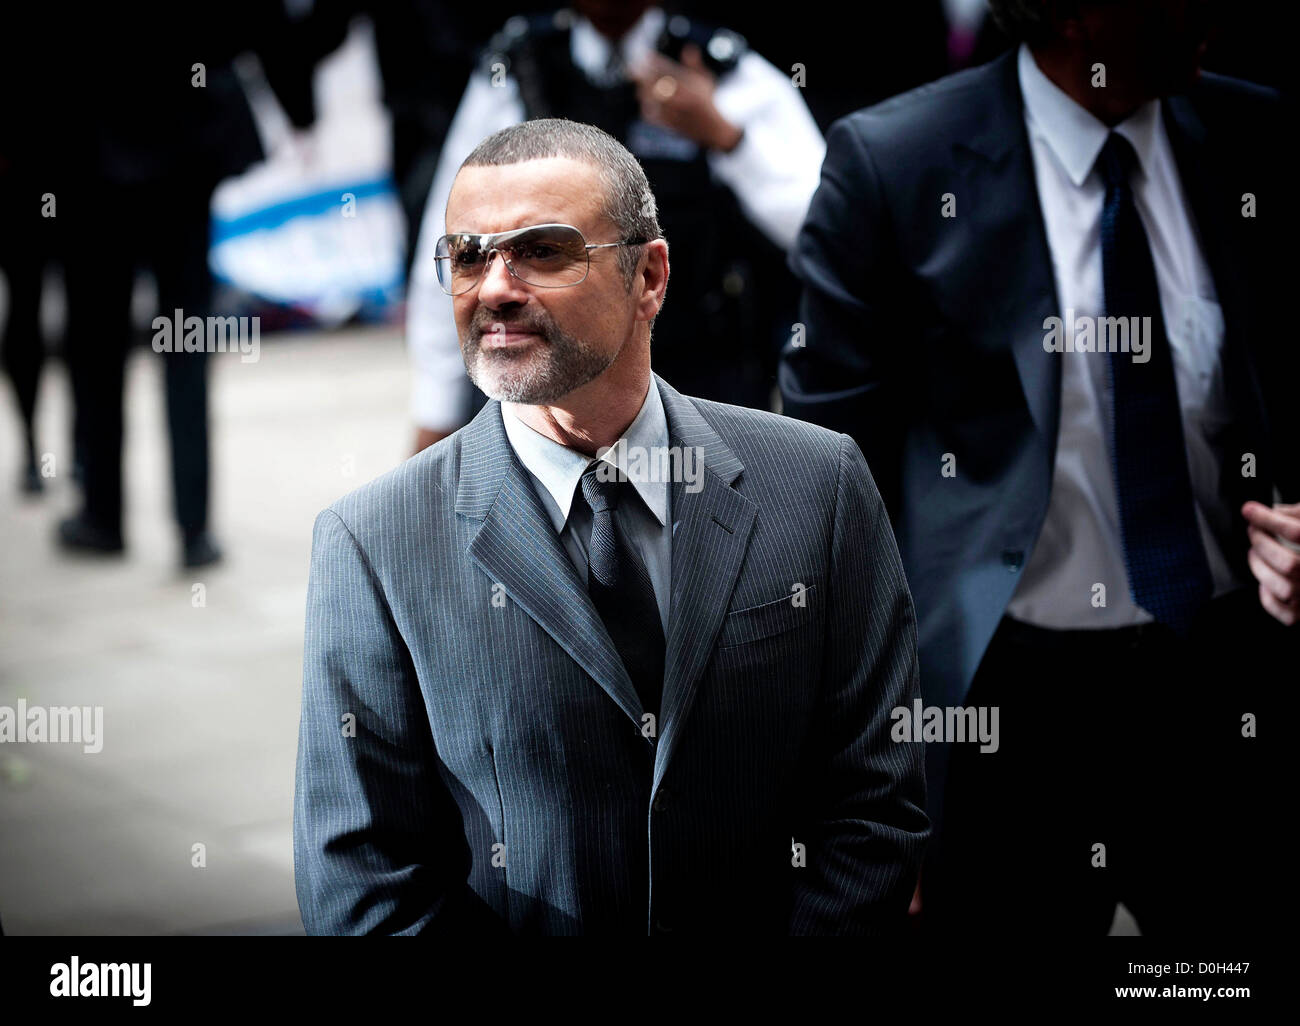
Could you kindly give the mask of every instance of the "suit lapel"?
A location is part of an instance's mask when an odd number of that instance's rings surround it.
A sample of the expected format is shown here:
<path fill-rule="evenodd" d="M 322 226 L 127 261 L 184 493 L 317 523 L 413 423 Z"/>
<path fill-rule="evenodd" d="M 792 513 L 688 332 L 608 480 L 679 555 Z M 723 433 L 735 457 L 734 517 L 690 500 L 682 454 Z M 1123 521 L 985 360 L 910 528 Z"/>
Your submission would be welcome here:
<path fill-rule="evenodd" d="M 568 555 L 505 434 L 498 401 L 490 401 L 464 430 L 456 508 L 458 514 L 479 522 L 465 551 L 493 581 L 502 584 L 507 595 L 551 636 L 587 672 L 640 729 L 642 709 L 636 690 Z"/>
<path fill-rule="evenodd" d="M 664 695 L 654 779 L 656 787 L 681 736 L 684 724 L 697 697 L 701 678 L 735 586 L 756 520 L 757 505 L 730 486 L 744 469 L 739 459 L 702 417 L 693 403 L 655 375 L 665 407 L 671 446 L 703 452 L 702 488 L 692 492 L 684 481 L 673 481 L 671 509 L 673 524 L 670 614 L 665 666 Z"/>
<path fill-rule="evenodd" d="M 1054 457 L 1059 424 L 1061 385 L 1061 359 L 1043 348 L 1044 318 L 1061 315 L 1024 117 L 1015 49 L 992 64 L 994 91 L 990 101 L 972 109 L 973 129 L 963 142 L 954 145 L 953 160 L 966 182 L 969 233 L 984 261 L 997 261 L 996 275 L 974 270 L 994 291 L 982 293 L 983 329 L 1010 346 L 1032 419 Z"/>

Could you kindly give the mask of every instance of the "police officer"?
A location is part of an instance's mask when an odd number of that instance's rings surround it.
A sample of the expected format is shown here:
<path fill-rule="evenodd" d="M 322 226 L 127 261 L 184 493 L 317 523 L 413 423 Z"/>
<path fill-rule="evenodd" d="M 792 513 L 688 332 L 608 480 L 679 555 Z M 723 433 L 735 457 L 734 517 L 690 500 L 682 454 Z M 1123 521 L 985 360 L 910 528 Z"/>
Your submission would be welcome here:
<path fill-rule="evenodd" d="M 438 287 L 433 257 L 434 244 L 445 232 L 444 215 L 451 184 L 462 161 L 480 140 L 498 129 L 534 118 L 561 117 L 594 124 L 620 139 L 643 164 L 657 199 L 660 220 L 671 249 L 673 287 L 654 328 L 654 369 L 683 393 L 766 409 L 774 380 L 775 357 L 794 320 L 798 293 L 784 262 L 816 187 L 825 147 L 819 130 L 793 81 L 747 47 L 740 35 L 673 16 L 643 0 L 577 0 L 572 10 L 511 18 L 487 47 L 451 124 L 430 192 L 412 273 L 408 309 L 408 338 L 414 369 L 413 409 L 419 450 L 463 424 L 485 401 L 464 372 L 449 298 Z"/>

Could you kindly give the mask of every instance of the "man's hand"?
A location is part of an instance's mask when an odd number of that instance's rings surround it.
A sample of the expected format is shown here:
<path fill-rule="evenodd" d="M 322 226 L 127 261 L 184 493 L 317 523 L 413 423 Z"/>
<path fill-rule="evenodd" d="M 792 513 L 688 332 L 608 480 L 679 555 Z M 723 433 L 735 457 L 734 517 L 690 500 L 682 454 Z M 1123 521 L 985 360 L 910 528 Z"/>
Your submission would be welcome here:
<path fill-rule="evenodd" d="M 1271 508 L 1259 502 L 1251 501 L 1243 504 L 1242 513 L 1249 525 L 1248 534 L 1251 544 L 1248 554 L 1250 569 L 1258 581 L 1260 602 L 1268 613 L 1285 625 L 1291 626 L 1300 621 L 1300 504 L 1276 504 Z"/>
<path fill-rule="evenodd" d="M 698 47 L 688 43 L 683 49 L 681 64 L 653 51 L 635 68 L 630 70 L 630 76 L 636 83 L 642 116 L 648 121 L 665 127 L 707 148 L 730 152 L 739 144 L 744 132 L 723 117 L 713 102 L 716 79 L 706 68 Z"/>
<path fill-rule="evenodd" d="M 417 428 L 412 455 L 415 455 L 449 435 L 451 431 L 442 431 L 421 427 Z"/>

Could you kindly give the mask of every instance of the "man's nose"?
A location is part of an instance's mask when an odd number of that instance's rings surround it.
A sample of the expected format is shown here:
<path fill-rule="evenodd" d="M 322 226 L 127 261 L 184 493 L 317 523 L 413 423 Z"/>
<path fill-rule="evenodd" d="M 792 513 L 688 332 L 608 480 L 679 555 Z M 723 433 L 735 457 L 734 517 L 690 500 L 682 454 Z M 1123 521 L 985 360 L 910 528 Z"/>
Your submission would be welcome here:
<path fill-rule="evenodd" d="M 479 288 L 479 301 L 483 304 L 495 308 L 511 302 L 521 302 L 527 297 L 519 281 L 509 270 L 501 253 L 494 251 L 488 255 L 487 262 Z"/>

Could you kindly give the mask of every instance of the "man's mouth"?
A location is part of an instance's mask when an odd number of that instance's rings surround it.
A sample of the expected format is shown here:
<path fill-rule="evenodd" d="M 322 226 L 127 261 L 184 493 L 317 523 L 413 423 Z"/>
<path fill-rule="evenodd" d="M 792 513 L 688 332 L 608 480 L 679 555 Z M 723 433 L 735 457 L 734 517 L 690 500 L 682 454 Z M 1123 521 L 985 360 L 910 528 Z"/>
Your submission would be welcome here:
<path fill-rule="evenodd" d="M 480 346 L 485 349 L 500 349 L 511 348 L 526 345 L 541 337 L 538 333 L 525 330 L 510 330 L 506 331 L 493 331 L 483 333 L 480 338 Z"/>

